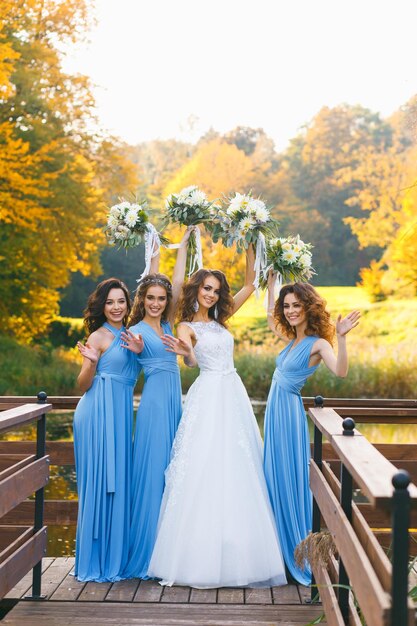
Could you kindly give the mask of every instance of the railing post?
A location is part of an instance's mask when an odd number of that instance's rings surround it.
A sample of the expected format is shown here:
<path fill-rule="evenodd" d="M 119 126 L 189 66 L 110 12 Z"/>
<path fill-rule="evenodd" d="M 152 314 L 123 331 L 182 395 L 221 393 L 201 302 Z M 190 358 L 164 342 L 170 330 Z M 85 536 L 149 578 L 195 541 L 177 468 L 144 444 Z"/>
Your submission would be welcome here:
<path fill-rule="evenodd" d="M 349 599 L 350 589 L 348 588 L 350 584 L 349 578 L 342 560 L 339 556 L 339 574 L 338 603 L 343 619 L 347 625 L 349 622 Z M 340 503 L 343 510 L 347 517 L 350 523 L 352 519 L 352 495 L 353 485 L 352 476 L 343 463 L 341 465 L 341 480 Z M 354 436 L 355 421 L 350 418 L 345 418 L 342 423 L 344 436 Z"/>
<path fill-rule="evenodd" d="M 392 505 L 393 553 L 392 576 L 392 605 L 391 626 L 407 626 L 408 616 L 408 600 L 409 534 L 410 498 L 408 487 L 410 480 L 410 476 L 408 472 L 404 470 L 400 470 L 392 477 L 392 482 L 394 489 Z"/>
<path fill-rule="evenodd" d="M 313 459 L 321 471 L 322 466 L 322 433 L 318 427 L 314 424 L 314 436 Z M 313 495 L 312 518 L 312 533 L 320 532 L 321 524 L 321 518 L 320 509 Z M 314 576 L 312 573 L 311 586 L 311 602 L 318 602 L 318 590 L 315 584 Z M 314 398 L 314 405 L 318 408 L 323 408 L 324 404 L 324 399 L 321 395 Z"/>
<path fill-rule="evenodd" d="M 44 413 L 38 421 L 37 426 L 36 455 L 37 459 L 42 458 L 46 452 L 46 413 Z M 35 498 L 34 533 L 38 532 L 43 526 L 44 502 L 44 487 L 42 487 L 36 491 Z M 36 600 L 46 599 L 41 594 L 41 592 L 42 559 L 33 568 L 33 573 L 32 594 L 29 599 Z M 37 394 L 39 404 L 45 404 L 47 400 L 47 394 L 42 391 Z"/>

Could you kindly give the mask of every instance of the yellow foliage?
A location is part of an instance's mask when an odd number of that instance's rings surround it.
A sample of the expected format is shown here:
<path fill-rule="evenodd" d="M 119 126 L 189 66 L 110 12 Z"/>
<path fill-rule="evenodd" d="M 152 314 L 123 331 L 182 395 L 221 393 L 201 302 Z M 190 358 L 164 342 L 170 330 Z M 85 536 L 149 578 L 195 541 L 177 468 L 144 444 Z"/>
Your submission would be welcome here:
<path fill-rule="evenodd" d="M 203 190 L 211 200 L 219 199 L 225 194 L 227 195 L 236 191 L 247 191 L 250 185 L 253 172 L 253 164 L 249 157 L 235 146 L 217 138 L 200 146 L 192 157 L 167 184 L 164 191 L 165 195 L 178 192 L 184 187 L 195 184 Z"/>

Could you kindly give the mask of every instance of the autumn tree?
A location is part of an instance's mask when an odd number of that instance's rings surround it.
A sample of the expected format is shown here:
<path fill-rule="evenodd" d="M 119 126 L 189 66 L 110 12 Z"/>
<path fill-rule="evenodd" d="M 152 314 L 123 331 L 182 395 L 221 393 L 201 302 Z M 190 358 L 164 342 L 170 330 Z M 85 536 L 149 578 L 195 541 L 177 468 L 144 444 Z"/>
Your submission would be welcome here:
<path fill-rule="evenodd" d="M 375 297 L 380 297 L 391 290 L 403 286 L 410 286 L 417 293 L 417 249 L 415 244 L 417 228 L 417 141 L 410 125 L 410 112 L 416 111 L 417 97 L 391 118 L 393 139 L 390 145 L 382 147 L 368 146 L 362 149 L 360 163 L 349 174 L 356 184 L 356 189 L 346 203 L 359 210 L 360 215 L 346 218 L 346 222 L 358 239 L 361 248 L 373 247 L 376 256 L 369 269 L 363 269 L 362 276 L 364 283 Z"/>
<path fill-rule="evenodd" d="M 281 213 L 291 217 L 287 222 L 287 227 L 293 231 L 302 229 L 301 236 L 315 245 L 314 263 L 318 273 L 318 280 L 323 284 L 352 284 L 357 277 L 359 268 L 367 263 L 371 257 L 371 252 L 360 250 L 357 241 L 344 221 L 346 217 L 354 215 L 355 209 L 346 202 L 360 183 L 352 178 L 351 172 L 359 165 L 363 148 L 390 145 L 391 133 L 389 125 L 380 119 L 379 115 L 359 106 L 341 105 L 332 109 L 324 107 L 292 142 L 283 159 L 288 178 L 288 193 L 280 208 Z"/>
<path fill-rule="evenodd" d="M 106 144 L 91 131 L 94 121 L 94 104 L 88 78 L 64 74 L 61 63 L 62 49 L 82 36 L 91 21 L 87 0 L 28 0 L 24 4 L 12 3 L 12 11 L 3 17 L 0 43 L 5 43 L 12 52 L 3 64 L 10 77 L 11 88 L 0 93 L 0 140 L 3 148 L 0 158 L 0 171 L 6 174 L 0 178 L 1 215 L 1 236 L 0 270 L 3 276 L 0 314 L 3 328 L 10 330 L 22 338 L 29 339 L 44 329 L 58 309 L 59 289 L 67 285 L 71 272 L 78 271 L 88 274 L 100 272 L 98 248 L 104 243 L 101 228 L 104 202 L 118 189 L 115 178 L 137 184 L 136 168 L 126 163 L 117 146 Z M 106 178 L 109 171 L 118 172 L 113 178 L 114 185 L 110 192 Z"/>

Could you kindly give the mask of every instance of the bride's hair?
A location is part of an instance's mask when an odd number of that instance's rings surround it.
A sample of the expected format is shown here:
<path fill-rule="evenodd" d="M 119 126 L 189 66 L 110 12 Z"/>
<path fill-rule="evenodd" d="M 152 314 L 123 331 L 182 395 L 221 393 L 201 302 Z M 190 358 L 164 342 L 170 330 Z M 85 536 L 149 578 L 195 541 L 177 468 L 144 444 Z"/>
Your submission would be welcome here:
<path fill-rule="evenodd" d="M 136 324 L 144 318 L 145 312 L 144 302 L 148 289 L 153 286 L 160 286 L 165 289 L 167 297 L 167 303 L 162 315 L 162 320 L 167 322 L 167 320 L 172 299 L 172 286 L 167 276 L 159 273 L 153 273 L 146 276 L 141 280 L 136 291 L 131 313 L 128 322 L 128 326 L 130 327 Z"/>
<path fill-rule="evenodd" d="M 283 286 L 280 291 L 279 296 L 275 304 L 274 313 L 277 328 L 290 339 L 296 338 L 296 331 L 289 323 L 286 318 L 284 312 L 284 299 L 287 294 L 293 293 L 297 299 L 302 305 L 306 315 L 307 323 L 305 334 L 309 336 L 317 335 L 333 344 L 335 332 L 335 328 L 330 318 L 330 314 L 326 309 L 326 302 L 310 284 L 306 283 L 294 283 Z"/>
<path fill-rule="evenodd" d="M 103 325 L 106 321 L 104 309 L 109 293 L 111 289 L 121 289 L 124 293 L 126 299 L 127 311 L 125 318 L 122 320 L 125 325 L 131 309 L 131 304 L 129 291 L 124 282 L 117 278 L 113 277 L 100 282 L 88 298 L 87 304 L 85 310 L 83 311 L 84 319 L 83 323 L 88 336 Z"/>
<path fill-rule="evenodd" d="M 211 276 L 215 277 L 220 283 L 219 298 L 216 304 L 211 307 L 208 312 L 209 318 L 214 319 L 220 324 L 226 326 L 226 320 L 231 316 L 234 302 L 230 292 L 230 288 L 224 273 L 219 270 L 200 269 L 192 275 L 188 281 L 183 285 L 181 300 L 180 300 L 178 317 L 179 321 L 191 321 L 195 315 L 195 304 L 197 300 L 199 290 L 205 279 Z M 217 304 L 217 317 L 215 317 L 215 308 Z"/>

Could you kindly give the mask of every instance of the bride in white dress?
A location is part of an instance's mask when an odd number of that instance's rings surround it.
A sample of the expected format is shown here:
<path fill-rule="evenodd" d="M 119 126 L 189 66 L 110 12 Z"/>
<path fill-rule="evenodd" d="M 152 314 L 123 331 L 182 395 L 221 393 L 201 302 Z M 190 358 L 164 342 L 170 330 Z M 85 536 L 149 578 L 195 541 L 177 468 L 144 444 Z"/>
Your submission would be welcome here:
<path fill-rule="evenodd" d="M 166 335 L 165 340 L 168 349 L 183 356 L 186 365 L 200 367 L 200 374 L 188 392 L 182 417 L 173 446 L 171 462 L 166 471 L 166 484 L 160 512 L 157 537 L 147 576 L 161 579 L 163 585 L 187 585 L 199 588 L 212 588 L 230 586 L 272 586 L 286 584 L 285 568 L 264 477 L 262 462 L 263 446 L 257 423 L 246 391 L 233 363 L 233 337 L 224 325 L 226 319 L 239 309 L 253 291 L 252 281 L 253 251 L 248 250 L 245 286 L 232 299 L 226 277 L 220 271 L 198 270 L 184 287 L 181 316 L 177 339 Z"/>

